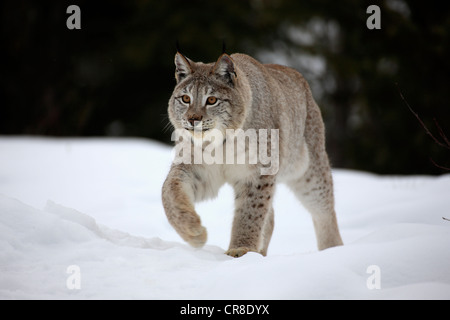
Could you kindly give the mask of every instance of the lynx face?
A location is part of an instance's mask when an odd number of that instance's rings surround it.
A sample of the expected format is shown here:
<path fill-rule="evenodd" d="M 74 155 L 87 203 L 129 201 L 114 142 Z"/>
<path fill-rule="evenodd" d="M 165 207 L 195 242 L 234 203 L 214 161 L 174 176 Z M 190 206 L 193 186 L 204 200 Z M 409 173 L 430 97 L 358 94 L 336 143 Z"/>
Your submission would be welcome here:
<path fill-rule="evenodd" d="M 197 137 L 200 129 L 202 133 L 202 138 L 214 129 L 220 130 L 224 137 L 226 129 L 237 129 L 242 127 L 245 119 L 245 109 L 249 102 L 244 100 L 247 95 L 241 95 L 241 83 L 236 76 L 236 70 L 232 59 L 224 53 L 215 64 L 210 64 L 196 63 L 177 53 L 175 59 L 176 70 L 175 74 L 177 83 L 169 103 L 169 118 L 175 129 L 184 129 Z"/>

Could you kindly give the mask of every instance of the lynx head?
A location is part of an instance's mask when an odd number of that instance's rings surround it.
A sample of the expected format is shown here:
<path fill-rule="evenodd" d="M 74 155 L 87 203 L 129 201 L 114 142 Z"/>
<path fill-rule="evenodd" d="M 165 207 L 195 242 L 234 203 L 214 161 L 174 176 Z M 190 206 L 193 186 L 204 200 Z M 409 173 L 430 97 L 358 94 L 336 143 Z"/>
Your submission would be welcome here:
<path fill-rule="evenodd" d="M 224 53 L 220 56 L 216 63 L 205 64 L 200 62 L 194 62 L 178 52 L 175 56 L 175 76 L 177 83 L 169 102 L 168 114 L 171 122 L 176 129 L 184 129 L 194 134 L 199 128 L 203 131 L 202 135 L 213 129 L 220 130 L 224 135 L 226 129 L 237 129 L 243 126 L 250 103 L 251 92 L 247 81 L 242 77 L 241 73 L 230 56 Z"/>

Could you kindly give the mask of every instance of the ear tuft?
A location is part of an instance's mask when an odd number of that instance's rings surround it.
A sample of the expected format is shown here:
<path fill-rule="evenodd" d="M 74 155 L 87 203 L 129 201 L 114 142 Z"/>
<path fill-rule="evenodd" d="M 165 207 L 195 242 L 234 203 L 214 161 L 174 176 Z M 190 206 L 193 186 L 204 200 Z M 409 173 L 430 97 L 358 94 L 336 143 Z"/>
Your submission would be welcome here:
<path fill-rule="evenodd" d="M 175 67 L 176 65 L 175 77 L 178 83 L 192 73 L 192 68 L 188 58 L 187 58 L 183 55 L 181 53 L 177 52 L 175 56 Z"/>
<path fill-rule="evenodd" d="M 212 73 L 214 73 L 219 76 L 229 84 L 233 86 L 236 78 L 236 75 L 234 63 L 232 59 L 229 55 L 224 53 L 219 58 L 212 70 Z"/>

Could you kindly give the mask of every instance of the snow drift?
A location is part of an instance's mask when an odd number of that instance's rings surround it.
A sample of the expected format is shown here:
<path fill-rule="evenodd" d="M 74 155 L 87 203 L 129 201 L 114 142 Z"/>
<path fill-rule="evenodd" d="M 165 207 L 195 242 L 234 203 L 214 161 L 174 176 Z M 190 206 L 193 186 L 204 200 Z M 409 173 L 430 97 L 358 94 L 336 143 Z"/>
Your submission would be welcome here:
<path fill-rule="evenodd" d="M 4 138 L 0 139 L 0 299 L 450 299 L 450 222 L 442 218 L 450 218 L 450 174 L 438 177 L 420 176 L 382 176 L 345 170 L 334 170 L 337 214 L 345 246 L 317 252 L 311 218 L 285 186 L 278 187 L 274 202 L 275 228 L 267 258 L 252 252 L 236 260 L 225 255 L 231 230 L 233 195 L 230 187 L 224 187 L 216 200 L 196 205 L 208 233 L 208 243 L 203 249 L 194 249 L 185 244 L 167 222 L 160 200 L 160 189 L 171 162 L 172 154 L 169 148 L 153 142 L 137 139 L 68 139 Z"/>

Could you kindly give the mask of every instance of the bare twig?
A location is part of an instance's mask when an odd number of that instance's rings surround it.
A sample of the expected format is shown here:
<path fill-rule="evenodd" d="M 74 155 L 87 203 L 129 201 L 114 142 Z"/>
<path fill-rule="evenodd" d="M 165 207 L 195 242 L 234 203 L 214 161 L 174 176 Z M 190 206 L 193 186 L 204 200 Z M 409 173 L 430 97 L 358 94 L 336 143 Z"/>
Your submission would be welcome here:
<path fill-rule="evenodd" d="M 439 165 L 431 158 L 430 159 L 430 160 L 433 164 L 434 165 L 439 168 L 443 170 L 450 171 L 450 168 Z"/>
<path fill-rule="evenodd" d="M 436 144 L 440 146 L 450 150 L 450 142 L 435 117 L 433 120 L 438 130 L 440 136 L 443 140 L 444 142 L 441 141 L 434 136 L 419 116 L 411 107 L 407 101 L 404 97 L 398 85 L 398 83 L 396 83 L 397 89 L 401 98 L 404 102 L 410 111 L 416 118 L 424 129 L 427 134 L 431 137 Z M 445 167 L 437 164 L 431 157 L 430 160 L 436 167 L 450 172 L 450 168 Z"/>
<path fill-rule="evenodd" d="M 440 126 L 436 118 L 433 119 L 438 130 L 440 135 L 446 144 L 446 145 L 443 146 L 449 149 L 450 149 L 450 142 Z"/>
<path fill-rule="evenodd" d="M 400 96 L 401 98 L 409 109 L 410 111 L 416 118 L 424 129 L 425 131 L 439 146 L 450 149 L 450 144 L 447 145 L 438 140 L 430 131 L 428 128 L 419 116 L 411 107 L 404 97 L 402 93 L 399 88 L 398 84 L 396 83 L 397 88 Z M 445 136 L 442 131 L 442 130 L 438 124 L 438 128 L 441 134 L 442 137 L 442 134 L 445 138 L 444 141 L 448 142 L 447 138 Z M 436 119 L 434 123 L 437 123 Z"/>

